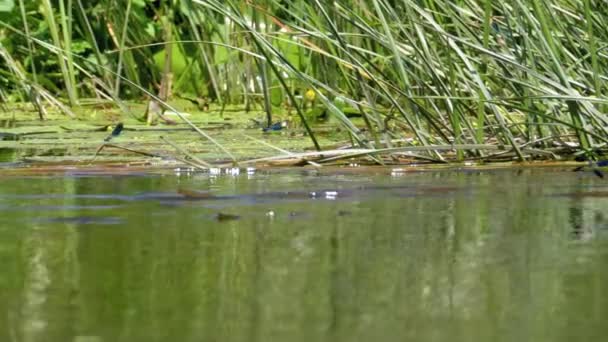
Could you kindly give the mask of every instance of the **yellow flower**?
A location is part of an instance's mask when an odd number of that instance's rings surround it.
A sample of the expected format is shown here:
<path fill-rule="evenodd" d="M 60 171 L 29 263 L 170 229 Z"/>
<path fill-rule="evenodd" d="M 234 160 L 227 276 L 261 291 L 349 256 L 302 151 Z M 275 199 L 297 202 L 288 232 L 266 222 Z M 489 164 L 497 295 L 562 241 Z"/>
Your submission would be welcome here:
<path fill-rule="evenodd" d="M 316 97 L 316 93 L 311 89 L 308 89 L 305 93 L 305 98 L 309 101 L 314 101 Z"/>

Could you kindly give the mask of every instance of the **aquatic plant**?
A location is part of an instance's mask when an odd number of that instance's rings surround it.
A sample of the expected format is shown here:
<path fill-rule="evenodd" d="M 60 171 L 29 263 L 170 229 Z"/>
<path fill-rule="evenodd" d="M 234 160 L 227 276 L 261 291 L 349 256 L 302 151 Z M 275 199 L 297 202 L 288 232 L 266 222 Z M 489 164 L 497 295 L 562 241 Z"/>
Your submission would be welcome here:
<path fill-rule="evenodd" d="M 145 94 L 158 94 L 158 100 L 166 100 L 174 93 L 204 97 L 220 105 L 237 103 L 265 109 L 268 126 L 284 104 L 292 108 L 317 149 L 321 149 L 304 104 L 310 99 L 349 132 L 354 146 L 367 150 L 393 151 L 402 147 L 416 147 L 424 157 L 441 162 L 447 158 L 443 146 L 457 146 L 455 159 L 500 157 L 525 159 L 531 156 L 594 151 L 606 145 L 608 128 L 606 88 L 607 75 L 608 17 L 604 1 L 592 0 L 513 0 L 501 3 L 484 0 L 338 0 L 333 2 L 292 0 L 241 1 L 199 0 L 164 1 L 136 0 L 85 2 L 81 0 L 19 1 L 12 6 L 0 6 L 0 83 L 16 99 L 27 101 L 31 86 L 48 93 L 47 100 L 57 94 L 75 107 L 84 96 L 113 100 L 120 108 L 122 99 L 136 99 Z M 501 146 L 499 151 L 489 152 L 486 145 Z"/>

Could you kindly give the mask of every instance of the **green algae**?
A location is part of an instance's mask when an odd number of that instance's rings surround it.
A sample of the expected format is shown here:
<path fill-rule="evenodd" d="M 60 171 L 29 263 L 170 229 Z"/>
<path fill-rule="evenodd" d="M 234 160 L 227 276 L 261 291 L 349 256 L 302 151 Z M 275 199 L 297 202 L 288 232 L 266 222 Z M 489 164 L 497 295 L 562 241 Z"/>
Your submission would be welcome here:
<path fill-rule="evenodd" d="M 71 119 L 57 111 L 50 110 L 45 121 L 36 120 L 37 113 L 26 105 L 14 105 L 8 112 L 0 113 L 0 121 L 5 123 L 0 129 L 0 148 L 5 152 L 3 162 L 28 161 L 55 163 L 123 161 L 139 162 L 143 161 L 156 162 L 182 157 L 180 153 L 163 141 L 163 136 L 197 158 L 211 163 L 228 161 L 228 156 L 217 146 L 193 130 L 173 113 L 165 111 L 165 117 L 175 122 L 170 124 L 158 120 L 156 125 L 148 125 L 142 120 L 146 105 L 142 103 L 128 103 L 129 113 L 121 113 L 114 108 L 103 108 L 106 104 L 81 106 L 75 109 L 76 119 Z M 171 105 L 184 109 L 181 113 L 240 160 L 276 156 L 279 152 L 269 146 L 276 146 L 293 153 L 302 152 L 312 148 L 311 140 L 296 119 L 288 113 L 277 115 L 276 119 L 288 122 L 288 127 L 281 131 L 264 133 L 262 128 L 266 113 L 259 109 L 246 112 L 240 106 L 213 107 L 208 111 L 202 111 L 187 101 L 178 100 Z M 319 135 L 318 139 L 322 146 L 333 146 L 348 139 L 348 135 L 331 123 L 324 123 L 316 126 Z M 124 130 L 120 136 L 111 140 L 108 146 L 104 146 L 104 139 L 118 122 L 124 123 Z"/>

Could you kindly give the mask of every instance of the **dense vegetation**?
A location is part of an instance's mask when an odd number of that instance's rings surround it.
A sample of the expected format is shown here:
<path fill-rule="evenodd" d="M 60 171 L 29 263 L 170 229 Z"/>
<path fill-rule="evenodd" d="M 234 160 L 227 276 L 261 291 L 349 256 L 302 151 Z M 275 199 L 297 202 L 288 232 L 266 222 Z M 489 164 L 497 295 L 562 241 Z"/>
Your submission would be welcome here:
<path fill-rule="evenodd" d="M 156 97 L 164 101 L 173 96 L 197 97 L 218 105 L 238 103 L 265 109 L 269 118 L 288 102 L 316 145 L 308 107 L 311 101 L 350 132 L 354 146 L 395 152 L 414 145 L 430 159 L 444 160 L 444 151 L 458 145 L 456 158 L 487 156 L 487 146 L 509 147 L 499 153 L 519 157 L 576 152 L 591 155 L 608 143 L 607 88 L 608 4 L 603 0 L 449 0 L 338 0 L 334 1 L 270 0 L 257 1 L 213 0 L 0 0 L 0 80 L 2 101 L 30 101 L 34 94 L 67 111 L 90 98 L 109 101 L 128 111 L 121 101 Z M 363 125 L 352 124 L 353 113 L 362 116 Z"/>

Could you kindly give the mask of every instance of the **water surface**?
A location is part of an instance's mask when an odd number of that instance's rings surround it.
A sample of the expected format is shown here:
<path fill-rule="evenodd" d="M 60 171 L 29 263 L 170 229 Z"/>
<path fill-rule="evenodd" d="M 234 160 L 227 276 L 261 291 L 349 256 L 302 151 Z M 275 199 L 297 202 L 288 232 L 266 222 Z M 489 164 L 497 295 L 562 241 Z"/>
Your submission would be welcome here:
<path fill-rule="evenodd" d="M 75 174 L 29 177 L 0 177 L 0 341 L 90 342 L 141 341 L 541 341 L 604 340 L 608 333 L 608 215 L 608 183 L 592 174 L 561 171 L 512 170 L 476 172 L 449 171 L 379 175 L 320 174 L 309 171 L 211 176 L 207 174 L 153 175 L 97 175 Z"/>

